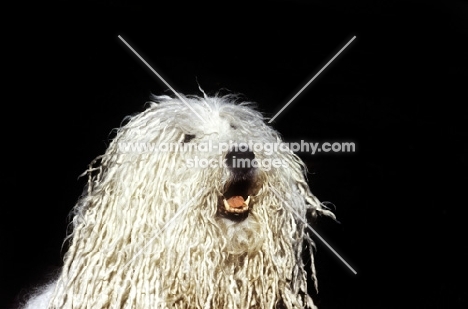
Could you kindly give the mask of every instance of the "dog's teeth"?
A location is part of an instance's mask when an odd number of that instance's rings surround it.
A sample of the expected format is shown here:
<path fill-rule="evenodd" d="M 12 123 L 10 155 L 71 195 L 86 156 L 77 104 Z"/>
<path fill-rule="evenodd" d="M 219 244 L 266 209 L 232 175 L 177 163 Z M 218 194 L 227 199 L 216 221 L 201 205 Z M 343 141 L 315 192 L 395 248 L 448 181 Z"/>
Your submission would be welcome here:
<path fill-rule="evenodd" d="M 227 200 L 225 199 L 223 199 L 223 202 L 226 210 L 230 210 L 231 208 Z"/>
<path fill-rule="evenodd" d="M 249 205 L 251 198 L 249 195 L 248 198 L 245 200 L 244 201 L 242 206 L 238 207 L 233 207 L 231 206 L 226 198 L 223 199 L 223 203 L 226 211 L 232 213 L 242 213 L 248 210 L 249 209 Z"/>

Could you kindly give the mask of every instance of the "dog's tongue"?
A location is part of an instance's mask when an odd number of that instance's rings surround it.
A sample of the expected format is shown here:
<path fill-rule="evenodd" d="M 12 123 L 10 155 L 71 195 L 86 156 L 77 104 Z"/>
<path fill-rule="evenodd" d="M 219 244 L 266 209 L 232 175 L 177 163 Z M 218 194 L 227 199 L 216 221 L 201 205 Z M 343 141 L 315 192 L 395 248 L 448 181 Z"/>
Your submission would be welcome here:
<path fill-rule="evenodd" d="M 230 207 L 234 208 L 238 208 L 243 207 L 245 203 L 244 202 L 244 198 L 241 196 L 234 196 L 228 199 L 227 200 L 227 201 Z"/>

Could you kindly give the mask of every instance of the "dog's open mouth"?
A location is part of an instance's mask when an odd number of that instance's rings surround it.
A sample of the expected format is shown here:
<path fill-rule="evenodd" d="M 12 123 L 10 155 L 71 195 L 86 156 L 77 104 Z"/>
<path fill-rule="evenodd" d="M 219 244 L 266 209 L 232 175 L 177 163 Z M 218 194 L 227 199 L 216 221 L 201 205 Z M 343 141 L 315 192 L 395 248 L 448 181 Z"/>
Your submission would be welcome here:
<path fill-rule="evenodd" d="M 219 198 L 218 205 L 218 214 L 223 217 L 225 217 L 234 221 L 240 221 L 245 219 L 248 215 L 251 208 L 251 195 L 250 197 L 251 182 L 250 180 L 242 179 L 243 180 L 234 181 L 228 185 L 223 195 Z"/>
<path fill-rule="evenodd" d="M 251 196 L 254 195 L 255 190 L 254 186 L 256 177 L 256 168 L 252 163 L 255 158 L 255 154 L 249 149 L 240 151 L 236 150 L 232 150 L 226 154 L 225 162 L 230 174 L 230 178 L 224 187 L 224 191 L 218 200 L 218 215 L 229 219 L 233 221 L 241 221 L 247 218 L 252 207 Z"/>
<path fill-rule="evenodd" d="M 249 195 L 245 200 L 243 196 L 233 196 L 229 199 L 223 198 L 223 202 L 225 209 L 226 212 L 235 213 L 242 213 L 249 210 L 249 203 L 251 199 Z"/>

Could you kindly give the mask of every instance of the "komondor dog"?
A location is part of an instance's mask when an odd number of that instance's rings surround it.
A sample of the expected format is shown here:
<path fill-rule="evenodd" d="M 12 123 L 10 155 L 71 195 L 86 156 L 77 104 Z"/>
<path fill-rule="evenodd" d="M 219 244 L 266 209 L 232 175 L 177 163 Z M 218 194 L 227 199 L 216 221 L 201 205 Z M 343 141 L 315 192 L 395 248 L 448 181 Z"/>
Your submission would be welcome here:
<path fill-rule="evenodd" d="M 214 308 L 316 308 L 308 292 L 307 281 L 316 282 L 313 258 L 313 241 L 307 233 L 307 220 L 321 214 L 334 216 L 311 192 L 305 178 L 305 164 L 283 144 L 279 134 L 265 123 L 263 116 L 248 103 L 241 102 L 233 95 L 208 97 L 205 93 L 203 97 L 184 97 L 154 96 L 144 112 L 130 117 L 120 129 L 104 154 L 96 159 L 87 170 L 88 184 L 74 209 L 69 249 L 64 258 L 64 266 L 57 280 L 45 287 L 26 304 L 24 308 L 87 308 L 91 309 L 106 308 Z M 312 260 L 310 272 L 303 259 L 303 251 L 310 255 Z"/>

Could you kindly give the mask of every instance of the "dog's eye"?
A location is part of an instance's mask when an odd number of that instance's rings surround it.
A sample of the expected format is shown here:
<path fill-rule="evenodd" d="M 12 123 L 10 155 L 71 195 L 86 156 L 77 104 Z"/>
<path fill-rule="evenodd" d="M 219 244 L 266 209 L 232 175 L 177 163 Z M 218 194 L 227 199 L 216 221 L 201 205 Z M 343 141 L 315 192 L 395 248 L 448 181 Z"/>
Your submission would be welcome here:
<path fill-rule="evenodd" d="M 235 130 L 237 129 L 237 126 L 236 126 L 232 124 L 230 124 L 230 127 Z"/>
<path fill-rule="evenodd" d="M 184 138 L 183 143 L 188 143 L 195 138 L 195 135 L 189 134 L 185 134 Z"/>

